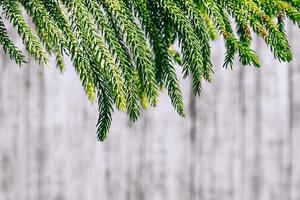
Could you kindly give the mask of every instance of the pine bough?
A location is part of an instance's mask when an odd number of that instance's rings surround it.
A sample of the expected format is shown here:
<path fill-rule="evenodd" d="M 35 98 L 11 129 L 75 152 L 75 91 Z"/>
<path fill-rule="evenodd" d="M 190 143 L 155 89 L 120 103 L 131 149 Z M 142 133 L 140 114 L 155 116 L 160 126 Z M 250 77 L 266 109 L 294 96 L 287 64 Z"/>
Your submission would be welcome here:
<path fill-rule="evenodd" d="M 98 100 L 99 108 L 99 118 L 97 126 L 97 135 L 99 140 L 103 141 L 107 136 L 111 123 L 114 106 L 119 110 L 127 112 L 131 120 L 136 121 L 140 114 L 140 107 L 157 106 L 160 88 L 166 87 L 172 104 L 180 116 L 184 116 L 184 108 L 183 99 L 174 67 L 174 63 L 179 63 L 183 68 L 184 77 L 190 76 L 192 80 L 194 93 L 199 96 L 201 89 L 202 80 L 210 81 L 213 72 L 211 60 L 210 40 L 214 39 L 219 36 L 223 37 L 226 49 L 224 67 L 232 67 L 236 55 L 244 65 L 260 66 L 259 58 L 251 47 L 251 35 L 255 34 L 263 39 L 273 53 L 275 58 L 283 62 L 292 60 L 292 53 L 285 32 L 285 18 L 300 26 L 300 0 L 0 0 L 0 6 L 3 12 L 0 16 L 0 42 L 5 53 L 19 65 L 26 62 L 25 57 L 15 44 L 11 41 L 3 19 L 9 20 L 22 39 L 27 51 L 42 65 L 47 65 L 50 55 L 54 55 L 59 69 L 64 69 L 64 59 L 66 55 L 70 57 L 88 96 L 92 100 Z M 176 38 L 179 42 L 181 53 L 175 51 L 171 48 Z M 29 26 L 24 17 L 25 11 L 30 17 L 36 29 Z M 232 20 L 237 28 L 233 30 Z"/>

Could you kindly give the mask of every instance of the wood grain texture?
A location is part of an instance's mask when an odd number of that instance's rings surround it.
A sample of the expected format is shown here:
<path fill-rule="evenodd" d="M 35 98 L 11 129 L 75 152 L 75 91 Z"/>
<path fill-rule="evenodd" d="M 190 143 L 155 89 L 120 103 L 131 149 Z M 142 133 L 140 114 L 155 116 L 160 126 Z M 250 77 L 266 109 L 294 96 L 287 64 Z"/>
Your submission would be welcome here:
<path fill-rule="evenodd" d="M 87 99 L 82 89 L 78 78 L 70 64 L 62 75 L 55 69 L 42 69 L 32 60 L 20 70 L 1 52 L 0 69 L 0 200 L 125 200 L 285 200 L 300 200 L 300 49 L 300 32 L 291 28 L 288 33 L 295 56 L 291 64 L 281 64 L 274 60 L 262 41 L 257 40 L 254 47 L 262 58 L 263 68 L 259 70 L 236 63 L 234 70 L 222 69 L 223 43 L 220 41 L 213 43 L 213 58 L 215 69 L 213 84 L 205 83 L 201 97 L 196 99 L 192 94 L 189 80 L 181 81 L 186 104 L 187 117 L 183 120 L 173 110 L 165 93 L 161 97 L 161 102 L 158 108 L 143 112 L 140 120 L 133 125 L 124 114 L 115 113 L 110 135 L 104 143 L 96 142 L 95 127 L 97 116 L 97 105 L 92 105 Z"/>

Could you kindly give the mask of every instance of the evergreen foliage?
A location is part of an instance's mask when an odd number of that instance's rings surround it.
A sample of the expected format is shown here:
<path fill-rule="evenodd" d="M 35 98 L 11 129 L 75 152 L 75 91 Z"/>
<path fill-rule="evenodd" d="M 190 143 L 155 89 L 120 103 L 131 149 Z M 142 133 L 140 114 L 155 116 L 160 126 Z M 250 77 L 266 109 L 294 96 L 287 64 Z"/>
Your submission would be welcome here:
<path fill-rule="evenodd" d="M 50 55 L 54 55 L 59 69 L 64 70 L 64 57 L 69 55 L 77 72 L 88 97 L 92 100 L 98 98 L 99 110 L 99 118 L 97 126 L 98 139 L 102 141 L 106 138 L 111 122 L 114 105 L 119 110 L 127 112 L 131 120 L 136 121 L 139 117 L 141 107 L 155 106 L 158 104 L 159 90 L 165 87 L 170 97 L 172 105 L 180 115 L 184 117 L 184 108 L 183 99 L 174 66 L 175 62 L 182 66 L 184 77 L 191 76 L 194 92 L 198 96 L 201 91 L 202 80 L 211 81 L 213 70 L 211 59 L 210 41 L 219 36 L 223 37 L 226 49 L 224 67 L 232 67 L 235 57 L 239 58 L 244 65 L 260 66 L 259 58 L 251 47 L 252 33 L 264 39 L 278 61 L 288 61 L 292 60 L 292 54 L 285 31 L 285 22 L 286 17 L 299 27 L 300 23 L 300 0 L 149 0 L 0 0 L 0 7 L 3 12 L 0 17 L 0 42 L 5 53 L 20 66 L 26 62 L 25 57 L 10 38 L 3 19 L 7 18 L 22 39 L 27 51 L 42 65 L 47 65 Z M 179 42 L 180 53 L 171 48 L 177 38 Z M 31 28 L 25 19 L 25 12 L 30 17 L 35 28 Z"/>

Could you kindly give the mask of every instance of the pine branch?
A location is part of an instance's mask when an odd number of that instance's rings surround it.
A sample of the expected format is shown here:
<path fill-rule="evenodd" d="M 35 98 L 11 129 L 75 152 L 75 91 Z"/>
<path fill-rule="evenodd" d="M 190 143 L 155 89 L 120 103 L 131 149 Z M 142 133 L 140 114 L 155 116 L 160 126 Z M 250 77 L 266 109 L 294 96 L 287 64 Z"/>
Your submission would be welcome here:
<path fill-rule="evenodd" d="M 48 54 L 55 56 L 57 68 L 64 70 L 64 57 L 69 56 L 78 75 L 85 91 L 91 101 L 98 99 L 99 111 L 99 119 L 97 125 L 97 138 L 102 141 L 106 138 L 111 124 L 114 107 L 122 111 L 126 111 L 131 120 L 136 121 L 140 115 L 140 107 L 146 108 L 158 105 L 159 95 L 159 88 L 166 88 L 172 104 L 179 115 L 184 116 L 184 103 L 175 64 L 183 66 L 183 77 L 191 77 L 195 94 L 201 94 L 203 80 L 211 82 L 213 78 L 213 70 L 210 41 L 223 36 L 226 49 L 224 67 L 232 67 L 237 56 L 242 64 L 260 67 L 259 57 L 251 47 L 252 37 L 256 36 L 262 38 L 273 53 L 275 58 L 281 62 L 291 61 L 292 53 L 286 33 L 286 21 L 291 21 L 300 28 L 300 0 L 233 0 L 229 1 L 219 0 L 53 0 L 0 0 L 0 8 L 3 12 L 0 17 L 0 44 L 7 55 L 20 66 L 25 62 L 25 57 L 11 39 L 2 19 L 6 18 L 20 36 L 27 51 L 42 65 L 46 65 L 48 61 Z M 174 50 L 173 45 L 179 41 L 179 51 Z M 25 19 L 29 19 L 33 22 L 34 28 L 29 25 Z"/>
<path fill-rule="evenodd" d="M 20 65 L 26 62 L 25 59 L 25 57 L 19 49 L 14 44 L 10 39 L 8 35 L 7 29 L 6 29 L 3 21 L 2 20 L 1 15 L 0 17 L 0 44 L 2 45 L 4 52 L 8 54 L 12 60 L 13 59 L 16 63 L 16 64 Z"/>
<path fill-rule="evenodd" d="M 28 52 L 36 58 L 41 65 L 44 65 L 48 63 L 48 58 L 47 54 L 43 48 L 38 38 L 32 31 L 28 24 L 26 22 L 22 14 L 19 2 L 16 0 L 2 0 L 2 6 L 5 15 L 17 30 L 21 38 L 22 38 Z"/>

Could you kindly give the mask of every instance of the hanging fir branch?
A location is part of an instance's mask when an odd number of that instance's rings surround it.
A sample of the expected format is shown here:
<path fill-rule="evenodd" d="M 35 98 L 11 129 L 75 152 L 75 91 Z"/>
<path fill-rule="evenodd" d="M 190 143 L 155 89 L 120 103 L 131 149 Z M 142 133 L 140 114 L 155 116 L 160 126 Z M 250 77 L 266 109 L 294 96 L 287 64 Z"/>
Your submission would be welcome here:
<path fill-rule="evenodd" d="M 131 120 L 136 121 L 140 116 L 140 107 L 157 106 L 160 88 L 166 88 L 171 99 L 171 103 L 180 116 L 184 116 L 184 110 L 183 99 L 174 65 L 176 63 L 183 66 L 183 75 L 191 77 L 195 94 L 200 95 L 203 80 L 210 81 L 213 74 L 213 67 L 211 61 L 210 40 L 215 39 L 219 36 L 223 37 L 226 49 L 224 67 L 232 67 L 237 56 L 244 65 L 260 66 L 260 61 L 255 51 L 251 49 L 252 33 L 262 38 L 279 61 L 289 61 L 293 58 L 285 31 L 285 25 L 286 19 L 291 20 L 295 25 L 300 26 L 300 1 L 295 0 L 141 0 L 0 0 L 0 7 L 3 12 L 0 17 L 0 43 L 5 53 L 20 66 L 26 62 L 25 57 L 9 36 L 6 26 L 6 22 L 11 23 L 21 38 L 28 52 L 42 65 L 48 65 L 49 55 L 55 55 L 58 68 L 64 70 L 64 56 L 70 56 L 77 73 L 88 96 L 92 100 L 98 98 L 99 110 L 99 118 L 97 126 L 97 135 L 99 140 L 103 141 L 109 132 L 114 104 L 117 109 L 128 113 Z M 176 39 L 179 41 L 180 53 L 174 50 L 172 46 Z M 31 28 L 25 19 L 27 13 L 35 27 Z"/>

